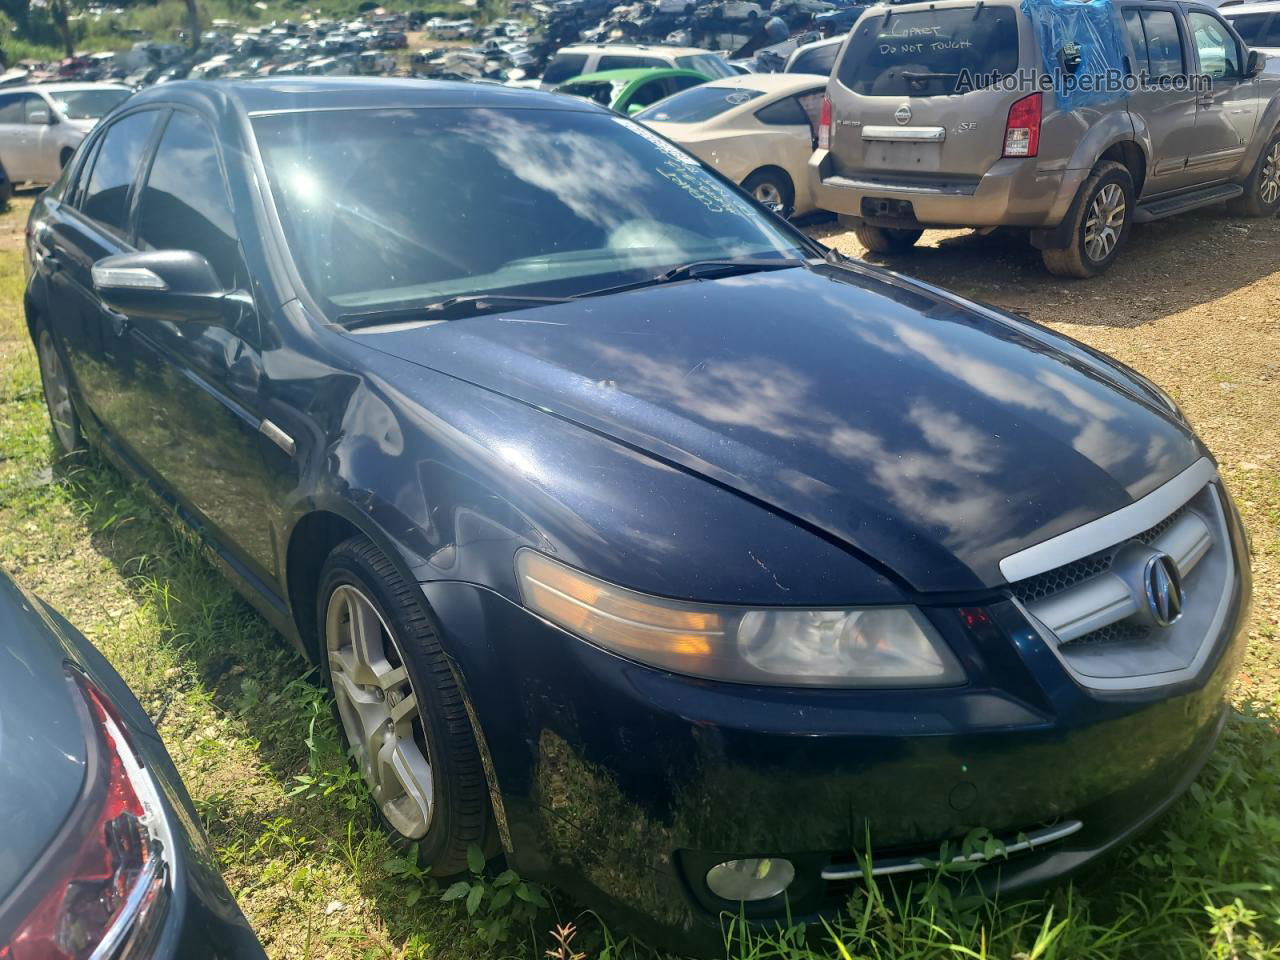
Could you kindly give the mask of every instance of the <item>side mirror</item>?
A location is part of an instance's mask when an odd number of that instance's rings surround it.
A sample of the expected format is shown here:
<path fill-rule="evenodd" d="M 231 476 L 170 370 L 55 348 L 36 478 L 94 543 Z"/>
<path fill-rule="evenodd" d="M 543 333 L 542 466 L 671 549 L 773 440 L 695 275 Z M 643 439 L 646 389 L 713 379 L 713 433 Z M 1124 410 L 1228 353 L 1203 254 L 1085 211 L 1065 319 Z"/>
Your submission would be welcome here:
<path fill-rule="evenodd" d="M 27 112 L 26 118 L 28 123 L 34 125 L 50 125 L 55 122 L 51 113 L 46 109 L 35 109 Z"/>
<path fill-rule="evenodd" d="M 104 258 L 93 265 L 91 273 L 95 290 L 110 308 L 127 315 L 179 321 L 217 322 L 227 318 L 244 301 L 224 290 L 208 260 L 202 255 L 193 251 L 165 250 L 123 254 Z"/>
<path fill-rule="evenodd" d="M 1267 58 L 1266 54 L 1254 49 L 1248 51 L 1245 74 L 1251 77 L 1260 75 L 1264 72 L 1267 62 Z"/>
<path fill-rule="evenodd" d="M 626 112 L 629 117 L 637 114 L 645 109 L 644 105 L 634 103 L 629 105 L 628 106 Z"/>

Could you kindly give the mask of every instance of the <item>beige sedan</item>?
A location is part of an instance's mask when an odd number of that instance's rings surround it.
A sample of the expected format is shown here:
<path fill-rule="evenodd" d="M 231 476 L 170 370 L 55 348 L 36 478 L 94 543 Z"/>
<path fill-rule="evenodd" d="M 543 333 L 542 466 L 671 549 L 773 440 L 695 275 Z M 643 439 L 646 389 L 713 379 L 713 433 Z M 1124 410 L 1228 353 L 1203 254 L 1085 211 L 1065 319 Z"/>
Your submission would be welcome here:
<path fill-rule="evenodd" d="M 636 119 L 678 144 L 740 185 L 761 202 L 786 215 L 801 215 L 814 210 L 806 169 L 814 147 L 816 129 L 827 77 L 801 74 L 751 74 L 715 80 L 673 95 L 636 115 Z"/>

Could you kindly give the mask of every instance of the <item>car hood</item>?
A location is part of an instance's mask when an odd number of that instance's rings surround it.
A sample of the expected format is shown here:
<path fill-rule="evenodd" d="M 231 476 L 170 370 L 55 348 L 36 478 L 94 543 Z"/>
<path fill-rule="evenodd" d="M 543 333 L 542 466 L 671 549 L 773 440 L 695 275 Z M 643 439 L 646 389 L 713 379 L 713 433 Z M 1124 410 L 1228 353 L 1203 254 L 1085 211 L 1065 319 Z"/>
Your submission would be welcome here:
<path fill-rule="evenodd" d="M 64 667 L 66 655 L 51 628 L 36 610 L 35 604 L 0 573 L 0 687 L 0 822 L 10 826 L 0 847 L 0 903 L 10 893 L 52 841 L 77 800 L 84 777 L 86 760 L 83 726 Z"/>
<path fill-rule="evenodd" d="M 1205 455 L 1195 437 L 1134 377 L 1064 337 L 884 272 L 821 266 L 657 286 L 603 298 L 357 336 L 365 344 L 526 403 L 692 471 L 857 549 L 919 591 L 975 590 L 1004 584 L 998 565 L 1001 558 L 1131 503 Z"/>

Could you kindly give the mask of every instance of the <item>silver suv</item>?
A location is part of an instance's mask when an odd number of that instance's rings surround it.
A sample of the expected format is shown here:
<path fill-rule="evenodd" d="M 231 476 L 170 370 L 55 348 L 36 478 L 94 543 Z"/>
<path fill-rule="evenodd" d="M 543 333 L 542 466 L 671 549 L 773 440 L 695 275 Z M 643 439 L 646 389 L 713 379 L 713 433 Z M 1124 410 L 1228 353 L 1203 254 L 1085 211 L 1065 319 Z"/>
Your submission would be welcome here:
<path fill-rule="evenodd" d="M 1140 0 L 1079 4 L 1034 0 L 942 0 L 877 6 L 866 10 L 843 45 L 831 77 L 810 174 L 817 205 L 851 221 L 862 243 L 876 253 L 903 250 L 914 244 L 925 227 L 1025 227 L 1051 273 L 1090 277 L 1109 267 L 1133 222 L 1144 222 L 1228 200 L 1244 215 L 1271 216 L 1280 208 L 1280 77 L 1263 76 L 1266 56 L 1248 47 L 1214 9 L 1203 4 Z"/>

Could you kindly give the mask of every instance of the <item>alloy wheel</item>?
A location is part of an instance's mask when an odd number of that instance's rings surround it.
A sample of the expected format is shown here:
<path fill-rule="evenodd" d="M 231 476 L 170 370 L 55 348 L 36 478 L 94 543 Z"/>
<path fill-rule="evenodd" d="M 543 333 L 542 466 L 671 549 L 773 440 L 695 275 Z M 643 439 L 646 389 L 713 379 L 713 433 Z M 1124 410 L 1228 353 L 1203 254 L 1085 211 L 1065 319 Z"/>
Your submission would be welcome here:
<path fill-rule="evenodd" d="M 42 329 L 39 334 L 38 353 L 44 392 L 54 430 L 63 449 L 69 451 L 75 449 L 78 443 L 75 422 L 75 415 L 71 399 L 69 385 L 63 364 L 47 330 Z"/>
<path fill-rule="evenodd" d="M 783 200 L 781 192 L 775 184 L 765 182 L 757 185 L 753 192 L 754 199 L 775 212 L 781 212 L 783 208 Z"/>
<path fill-rule="evenodd" d="M 434 806 L 432 770 L 426 745 L 423 714 L 392 631 L 368 597 L 351 585 L 340 585 L 329 597 L 325 621 L 326 654 L 339 715 L 359 768 L 384 816 L 395 830 L 409 839 L 421 839 L 430 827 Z"/>
<path fill-rule="evenodd" d="M 1106 259 L 1117 245 L 1125 219 L 1126 203 L 1123 189 L 1117 183 L 1108 183 L 1093 198 L 1085 224 L 1084 235 L 1085 251 L 1092 261 L 1099 262 Z"/>
<path fill-rule="evenodd" d="M 1275 203 L 1280 194 L 1280 140 L 1271 145 L 1265 157 L 1259 185 L 1259 195 L 1263 203 L 1268 205 Z"/>

